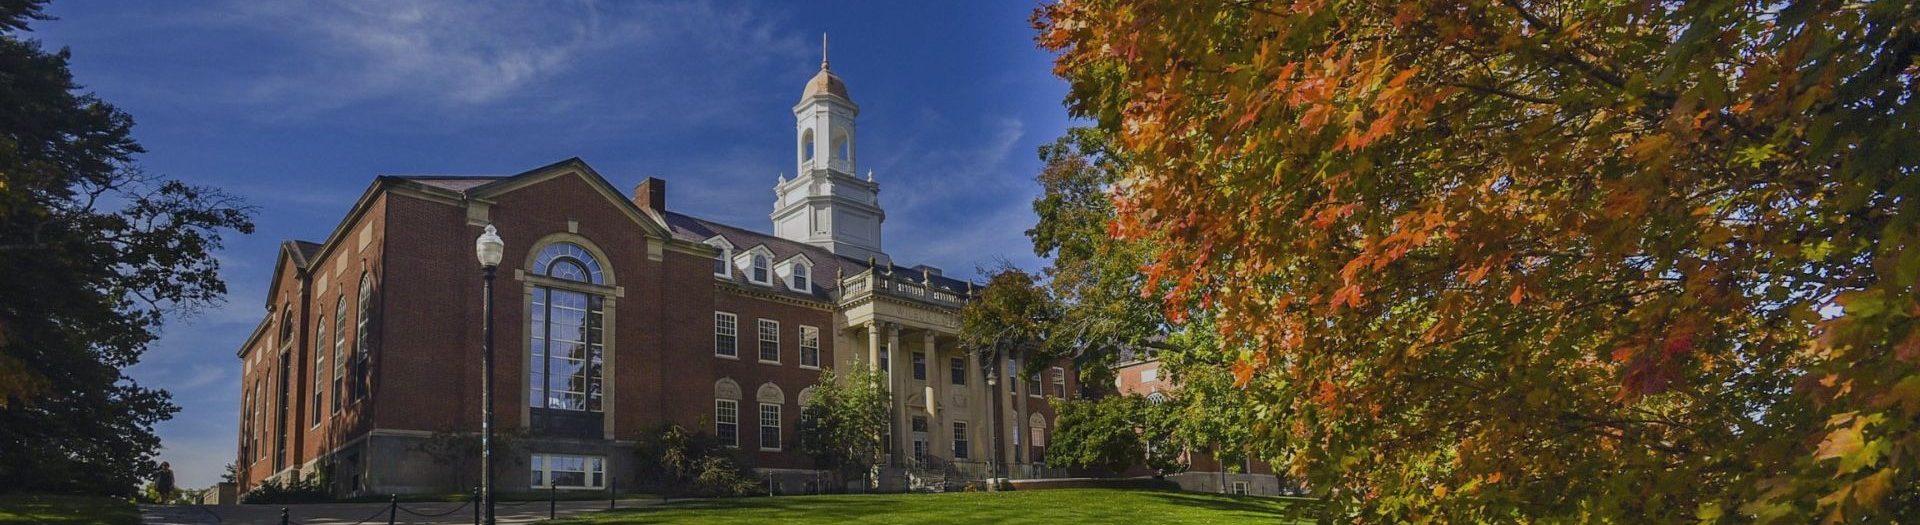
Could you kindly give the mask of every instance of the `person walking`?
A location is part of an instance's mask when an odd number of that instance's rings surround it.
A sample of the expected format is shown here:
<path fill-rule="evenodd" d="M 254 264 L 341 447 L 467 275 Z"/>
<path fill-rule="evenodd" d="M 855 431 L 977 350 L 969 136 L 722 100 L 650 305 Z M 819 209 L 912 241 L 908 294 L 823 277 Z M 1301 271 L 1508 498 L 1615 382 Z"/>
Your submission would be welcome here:
<path fill-rule="evenodd" d="M 171 470 L 168 462 L 162 462 L 159 467 L 159 471 L 155 479 L 155 486 L 159 499 L 159 503 L 169 503 L 172 497 L 175 487 L 174 473 Z"/>

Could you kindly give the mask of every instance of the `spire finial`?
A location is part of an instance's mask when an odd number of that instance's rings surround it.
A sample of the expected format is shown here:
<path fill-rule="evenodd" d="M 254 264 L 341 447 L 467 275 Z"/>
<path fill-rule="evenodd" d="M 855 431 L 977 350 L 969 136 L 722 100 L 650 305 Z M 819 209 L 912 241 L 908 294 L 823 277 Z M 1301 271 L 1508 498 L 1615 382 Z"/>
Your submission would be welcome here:
<path fill-rule="evenodd" d="M 826 32 L 823 32 L 822 37 L 822 55 L 821 70 L 825 71 L 829 69 L 828 52 L 828 36 Z"/>

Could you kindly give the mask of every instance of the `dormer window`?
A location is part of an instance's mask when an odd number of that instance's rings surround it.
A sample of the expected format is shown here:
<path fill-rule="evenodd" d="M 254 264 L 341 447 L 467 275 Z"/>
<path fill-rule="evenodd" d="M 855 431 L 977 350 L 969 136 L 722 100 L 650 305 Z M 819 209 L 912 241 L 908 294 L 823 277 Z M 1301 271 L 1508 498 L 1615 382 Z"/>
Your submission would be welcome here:
<path fill-rule="evenodd" d="M 757 254 L 753 256 L 751 263 L 751 280 L 760 284 L 770 284 L 770 266 L 768 257 Z"/>
<path fill-rule="evenodd" d="M 810 283 L 809 276 L 810 269 L 808 265 L 804 263 L 795 263 L 793 266 L 790 286 L 795 290 L 805 292 L 810 291 Z"/>
<path fill-rule="evenodd" d="M 705 241 L 705 243 L 718 249 L 718 253 L 715 256 L 713 272 L 715 276 L 723 278 L 731 278 L 733 264 L 733 245 L 722 237 L 716 236 Z"/>

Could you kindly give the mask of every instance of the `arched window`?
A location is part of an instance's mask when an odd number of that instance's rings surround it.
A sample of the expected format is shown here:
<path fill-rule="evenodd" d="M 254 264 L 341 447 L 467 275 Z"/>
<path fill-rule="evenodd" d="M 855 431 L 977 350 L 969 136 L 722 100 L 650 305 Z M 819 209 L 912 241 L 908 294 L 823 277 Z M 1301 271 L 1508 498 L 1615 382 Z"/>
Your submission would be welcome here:
<path fill-rule="evenodd" d="M 338 412 L 341 408 L 345 382 L 345 375 L 347 364 L 347 305 L 345 293 L 341 293 L 336 302 L 334 313 L 334 331 L 335 337 L 332 350 L 334 363 L 332 374 L 331 391 L 333 392 L 332 405 L 333 411 Z"/>
<path fill-rule="evenodd" d="M 741 390 L 737 383 L 728 378 L 723 378 L 715 382 L 715 429 L 717 440 L 726 447 L 738 447 L 739 413 L 739 403 L 741 396 Z"/>
<path fill-rule="evenodd" d="M 356 348 L 352 366 L 353 398 L 355 402 L 366 397 L 369 389 L 368 385 L 370 377 L 369 357 L 371 350 L 371 343 L 369 339 L 370 325 L 370 310 L 372 295 L 371 275 L 363 272 L 358 288 L 356 333 L 355 340 Z"/>
<path fill-rule="evenodd" d="M 1157 405 L 1165 403 L 1167 401 L 1167 397 L 1162 392 L 1151 392 L 1146 398 L 1149 403 Z"/>
<path fill-rule="evenodd" d="M 316 322 L 317 330 L 315 342 L 312 346 L 314 357 L 314 365 L 311 371 L 312 379 L 311 424 L 317 426 L 325 409 L 324 388 L 329 369 L 327 365 L 328 347 L 328 324 L 324 315 Z"/>
<path fill-rule="evenodd" d="M 796 290 L 805 292 L 810 290 L 810 269 L 807 264 L 795 262 L 792 267 L 791 287 Z"/>
<path fill-rule="evenodd" d="M 594 412 L 602 411 L 603 332 L 605 295 L 588 287 L 535 285 L 533 289 L 529 319 L 532 359 L 528 372 L 529 406 L 534 408 Z M 605 284 L 601 263 L 586 249 L 576 244 L 560 242 L 545 246 L 538 254 L 532 267 L 535 274 L 575 283 Z"/>
<path fill-rule="evenodd" d="M 542 249 L 533 265 L 533 273 L 558 279 L 595 284 L 605 284 L 602 270 L 599 262 L 584 248 L 573 243 L 560 242 L 551 244 Z"/>
<path fill-rule="evenodd" d="M 762 284 L 766 284 L 770 283 L 769 272 L 769 259 L 764 255 L 755 254 L 752 259 L 751 268 L 752 273 L 751 277 L 754 282 Z"/>
<path fill-rule="evenodd" d="M 803 160 L 812 160 L 815 155 L 815 147 L 814 132 L 811 128 L 802 132 L 801 139 L 801 144 Z"/>

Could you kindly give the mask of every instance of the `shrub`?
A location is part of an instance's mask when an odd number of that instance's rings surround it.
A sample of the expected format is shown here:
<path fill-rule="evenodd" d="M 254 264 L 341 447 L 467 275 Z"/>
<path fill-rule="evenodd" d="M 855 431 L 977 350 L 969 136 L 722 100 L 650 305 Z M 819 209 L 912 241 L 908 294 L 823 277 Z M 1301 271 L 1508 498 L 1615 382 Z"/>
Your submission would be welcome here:
<path fill-rule="evenodd" d="M 275 504 L 328 502 L 334 500 L 323 476 L 317 471 L 303 477 L 297 472 L 284 479 L 269 479 L 240 497 L 240 503 L 249 504 Z"/>
<path fill-rule="evenodd" d="M 733 449 L 722 446 L 710 435 L 691 432 L 678 425 L 670 425 L 644 436 L 635 450 L 642 477 L 656 491 L 668 496 L 741 496 L 756 493 L 755 476 Z"/>

